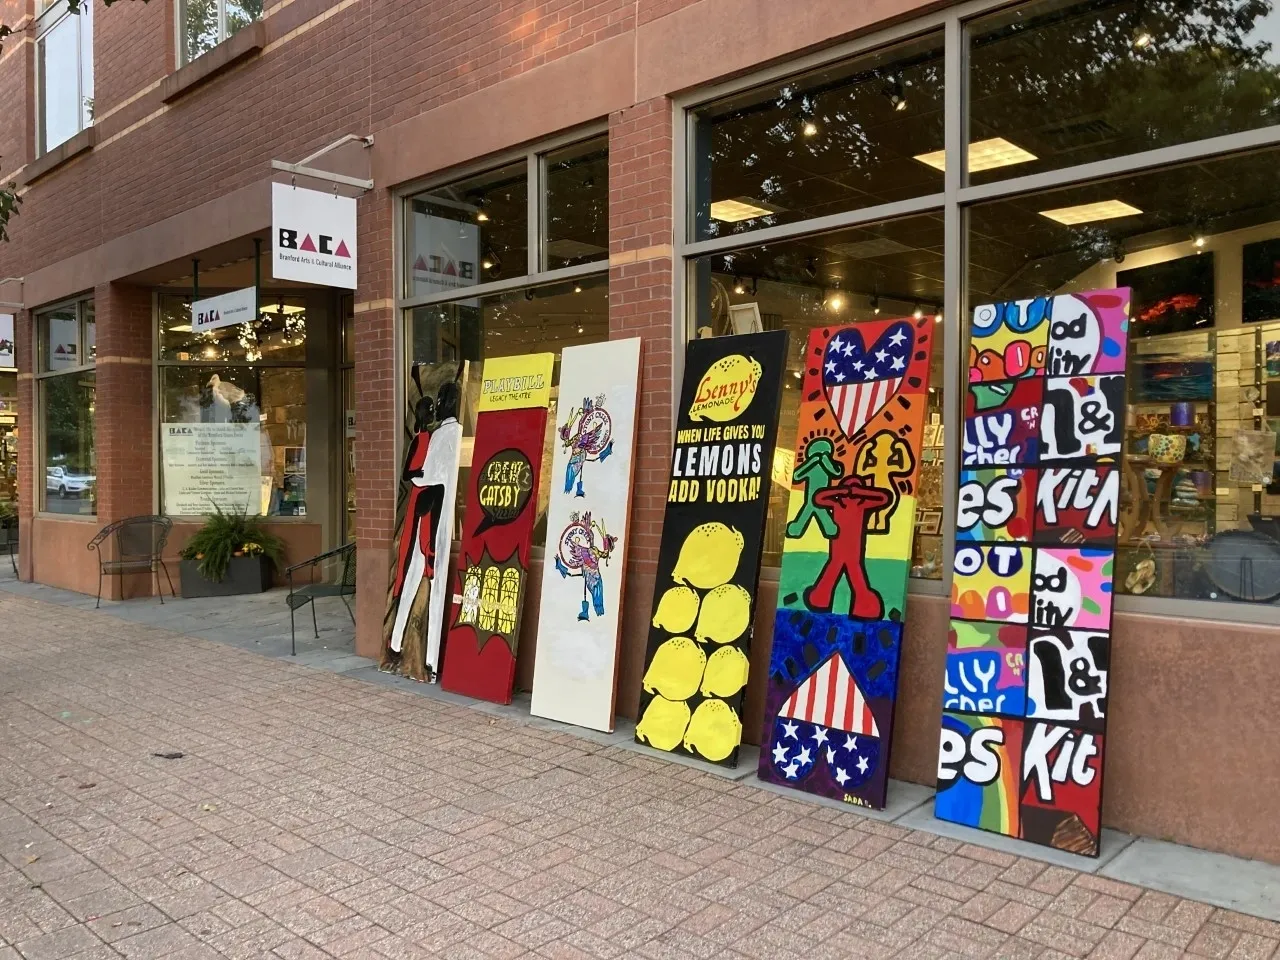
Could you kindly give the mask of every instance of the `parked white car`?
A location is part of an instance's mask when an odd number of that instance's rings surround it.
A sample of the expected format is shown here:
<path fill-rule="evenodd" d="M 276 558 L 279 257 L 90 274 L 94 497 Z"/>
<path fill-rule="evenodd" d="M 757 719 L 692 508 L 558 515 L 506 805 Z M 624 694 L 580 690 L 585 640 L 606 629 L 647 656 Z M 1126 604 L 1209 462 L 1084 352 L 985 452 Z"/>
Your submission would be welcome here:
<path fill-rule="evenodd" d="M 74 497 L 80 497 L 91 491 L 96 480 L 96 476 L 74 473 L 63 467 L 58 466 L 46 468 L 46 493 L 55 493 L 61 498 Z"/>

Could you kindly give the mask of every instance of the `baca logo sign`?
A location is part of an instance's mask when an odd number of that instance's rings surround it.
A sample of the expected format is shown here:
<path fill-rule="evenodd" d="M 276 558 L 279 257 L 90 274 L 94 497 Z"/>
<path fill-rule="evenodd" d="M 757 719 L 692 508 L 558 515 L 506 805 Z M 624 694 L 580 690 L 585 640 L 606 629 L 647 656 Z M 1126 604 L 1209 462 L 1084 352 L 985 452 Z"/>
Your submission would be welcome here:
<path fill-rule="evenodd" d="M 344 240 L 338 239 L 335 247 L 333 237 L 323 234 L 317 235 L 314 242 L 312 236 L 308 232 L 299 243 L 298 236 L 299 231 L 280 226 L 278 230 L 278 243 L 281 248 L 309 252 L 350 259 L 351 255 Z"/>
<path fill-rule="evenodd" d="M 317 191 L 302 189 L 285 184 L 273 184 L 273 225 L 272 238 L 274 278 L 352 289 L 356 288 L 356 203 L 354 199 Z"/>

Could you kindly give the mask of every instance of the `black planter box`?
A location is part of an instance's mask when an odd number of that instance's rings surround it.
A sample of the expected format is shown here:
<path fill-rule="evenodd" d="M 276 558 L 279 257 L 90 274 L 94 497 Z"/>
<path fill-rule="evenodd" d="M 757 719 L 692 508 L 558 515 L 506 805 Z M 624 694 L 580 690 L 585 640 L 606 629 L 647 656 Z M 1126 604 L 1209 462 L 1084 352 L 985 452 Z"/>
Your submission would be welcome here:
<path fill-rule="evenodd" d="M 230 561 L 225 577 L 220 583 L 214 583 L 198 572 L 198 561 L 182 559 L 179 564 L 181 593 L 184 598 L 213 597 L 265 592 L 271 586 L 271 562 L 267 557 L 257 556 L 253 557 L 233 557 Z"/>

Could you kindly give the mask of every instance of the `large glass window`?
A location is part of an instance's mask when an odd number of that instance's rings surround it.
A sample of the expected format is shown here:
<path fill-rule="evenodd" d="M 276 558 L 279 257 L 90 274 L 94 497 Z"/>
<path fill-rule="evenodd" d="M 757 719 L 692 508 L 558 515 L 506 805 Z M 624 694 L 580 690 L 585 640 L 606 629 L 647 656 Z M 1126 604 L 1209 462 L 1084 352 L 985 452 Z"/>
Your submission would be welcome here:
<path fill-rule="evenodd" d="M 690 240 L 704 240 L 930 194 L 942 190 L 935 170 L 911 158 L 941 147 L 943 135 L 943 39 L 940 32 L 907 43 L 712 103 L 694 111 L 694 161 Z"/>
<path fill-rule="evenodd" d="M 694 295 L 693 316 L 700 335 L 722 335 L 734 332 L 733 314 L 758 316 L 764 330 L 786 329 L 790 335 L 790 351 L 783 393 L 763 558 L 765 565 L 778 566 L 781 562 L 799 417 L 805 346 L 812 328 L 850 325 L 882 319 L 934 317 L 937 334 L 941 335 L 943 283 L 943 223 L 940 213 L 854 227 L 845 230 L 701 257 L 693 261 Z M 943 548 L 940 523 L 943 501 L 944 460 L 940 432 L 946 383 L 942 374 L 944 343 L 934 344 L 925 435 L 933 440 L 922 448 L 917 494 L 918 515 L 930 522 L 917 525 L 912 558 L 913 576 L 941 580 Z"/>
<path fill-rule="evenodd" d="M 84 3 L 77 14 L 70 13 L 64 0 L 44 6 L 37 18 L 36 56 L 37 60 L 37 154 L 42 156 L 93 123 L 94 105 L 92 3 Z"/>
<path fill-rule="evenodd" d="M 405 295 L 410 297 L 446 293 L 501 279 L 524 276 L 528 271 L 528 165 L 523 161 L 458 182 L 439 187 L 408 199 L 406 210 L 405 235 Z"/>
<path fill-rule="evenodd" d="M 181 32 L 180 54 L 183 63 L 193 60 L 262 17 L 264 0 L 177 0 L 179 28 Z"/>
<path fill-rule="evenodd" d="M 308 323 L 306 299 L 264 292 L 257 321 L 193 335 L 188 298 L 165 295 L 160 297 L 160 425 L 163 513 L 180 516 L 201 515 L 217 508 L 254 515 L 307 517 L 307 403 L 305 363 Z"/>
<path fill-rule="evenodd" d="M 1243 0 L 1050 0 L 1005 10 L 971 24 L 969 55 L 969 181 L 976 183 L 1063 167 L 1269 125 L 1280 122 L 1280 12 L 1271 1 Z"/>
<path fill-rule="evenodd" d="M 1280 189 L 1274 175 L 1280 151 L 1269 150 L 977 205 L 968 211 L 968 304 L 1120 286 L 1133 288 L 1128 373 L 1129 406 L 1120 517 L 1120 551 L 1115 583 L 1121 594 L 1213 600 L 1280 601 L 1280 407 Z"/>
<path fill-rule="evenodd" d="M 460 367 L 464 385 L 462 409 L 463 440 L 460 488 L 464 490 L 471 463 L 471 447 L 485 359 L 541 352 L 552 352 L 558 357 L 564 347 L 609 339 L 608 278 L 602 274 L 577 280 L 542 286 L 532 286 L 462 301 L 416 308 L 407 315 L 408 363 L 419 368 L 418 379 L 427 391 L 443 377 L 451 378 Z M 553 399 L 544 447 L 543 471 L 549 470 L 555 435 L 559 369 L 558 362 L 554 370 Z M 544 483 L 539 504 L 539 524 L 544 520 L 550 488 Z M 463 498 L 459 496 L 457 532 L 461 530 Z M 534 542 L 543 535 L 540 525 Z"/>
<path fill-rule="evenodd" d="M 18 482 L 17 478 L 18 456 L 17 399 L 17 374 L 0 369 L 0 503 L 16 503 L 18 498 Z"/>
<path fill-rule="evenodd" d="M 600 137 L 552 152 L 545 157 L 546 175 L 543 233 L 544 237 L 543 268 L 550 270 L 582 264 L 608 258 L 608 160 L 607 137 Z"/>
<path fill-rule="evenodd" d="M 55 514 L 92 515 L 97 513 L 96 459 L 94 437 L 96 377 L 88 345 L 93 312 L 92 300 L 81 300 L 36 313 L 38 346 L 37 387 L 39 412 L 40 448 L 44 479 L 42 488 L 37 480 L 41 509 Z"/>

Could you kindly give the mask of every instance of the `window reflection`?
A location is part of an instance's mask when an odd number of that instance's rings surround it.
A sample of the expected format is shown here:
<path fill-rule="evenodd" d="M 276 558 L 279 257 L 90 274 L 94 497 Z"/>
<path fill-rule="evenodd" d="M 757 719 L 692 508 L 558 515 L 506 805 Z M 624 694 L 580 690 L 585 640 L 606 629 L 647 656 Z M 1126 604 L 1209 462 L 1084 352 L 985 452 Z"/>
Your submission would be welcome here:
<path fill-rule="evenodd" d="M 931 35 L 708 105 L 695 111 L 695 155 L 692 238 L 696 240 L 743 233 L 767 227 L 941 191 L 941 181 L 928 166 L 911 160 L 915 154 L 941 147 L 943 135 L 943 42 L 941 34 Z"/>
<path fill-rule="evenodd" d="M 1269 0 L 1147 0 L 1066 2 L 1051 0 L 1026 4 L 975 22 L 970 29 L 970 182 L 981 183 L 1269 125 L 1280 121 L 1280 13 Z"/>
<path fill-rule="evenodd" d="M 762 328 L 789 330 L 790 351 L 785 378 L 765 540 L 764 564 L 777 567 L 781 562 L 798 427 L 805 344 L 812 328 L 902 317 L 934 316 L 937 335 L 942 333 L 943 222 L 940 214 L 909 218 L 704 257 L 693 261 L 695 325 L 699 336 L 731 334 L 758 316 Z M 942 579 L 941 517 L 944 463 L 942 433 L 944 343 L 934 348 L 917 491 L 917 524 L 912 557 L 912 575 L 925 578 Z"/>
<path fill-rule="evenodd" d="M 528 172 L 524 159 L 508 166 L 416 195 L 407 201 L 405 229 L 405 259 L 406 297 L 446 293 L 493 281 L 528 274 Z"/>
<path fill-rule="evenodd" d="M 608 162 L 607 137 L 600 137 L 546 155 L 546 181 L 544 243 L 544 269 L 551 270 L 608 258 Z"/>

